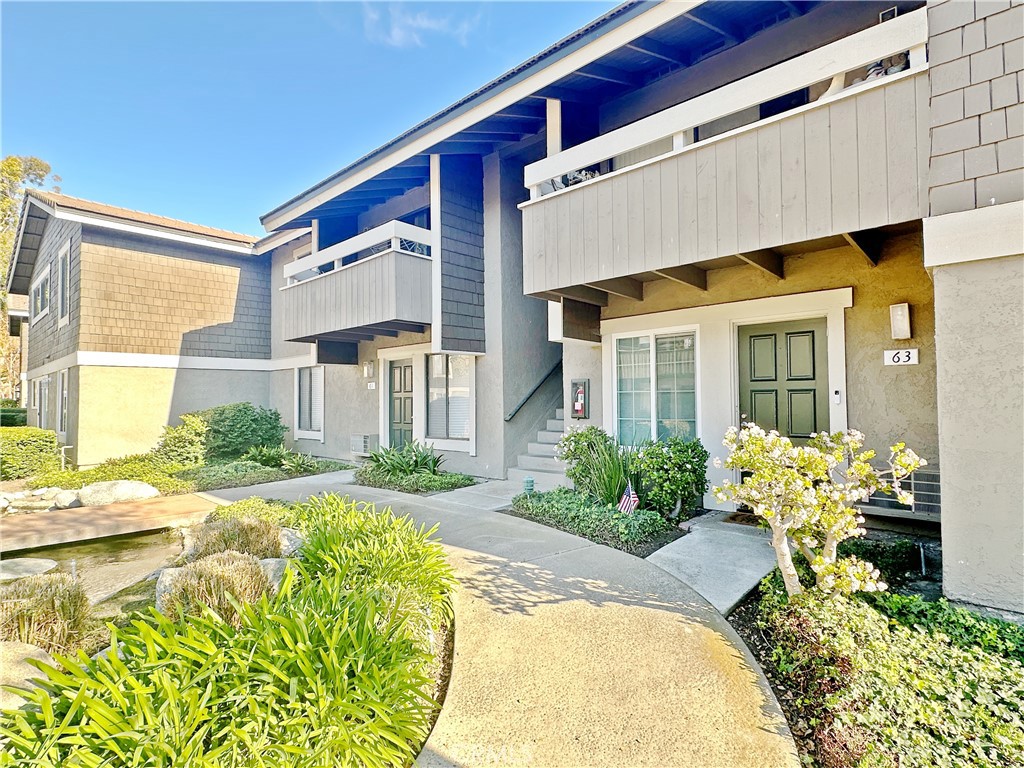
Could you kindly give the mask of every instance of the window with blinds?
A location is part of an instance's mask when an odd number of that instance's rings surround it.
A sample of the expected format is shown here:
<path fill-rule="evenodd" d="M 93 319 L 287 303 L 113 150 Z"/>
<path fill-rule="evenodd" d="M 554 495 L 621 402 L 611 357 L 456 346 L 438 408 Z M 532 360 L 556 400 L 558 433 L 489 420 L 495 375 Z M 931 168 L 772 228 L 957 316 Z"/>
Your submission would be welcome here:
<path fill-rule="evenodd" d="M 57 432 L 63 435 L 67 433 L 68 405 L 68 395 L 69 383 L 67 370 L 63 370 L 58 373 L 58 402 L 57 425 Z"/>
<path fill-rule="evenodd" d="M 436 354 L 427 356 L 426 374 L 427 378 L 427 417 L 426 434 L 427 438 L 465 440 L 470 439 L 470 416 L 472 373 L 473 360 L 471 356 Z"/>
<path fill-rule="evenodd" d="M 319 436 L 323 429 L 324 399 L 324 370 L 323 366 L 297 368 L 297 433 L 305 433 L 296 436 Z"/>
<path fill-rule="evenodd" d="M 617 339 L 615 354 L 616 412 L 619 443 L 636 446 L 648 440 L 663 440 L 673 437 L 696 438 L 696 338 L 693 332 L 666 335 L 647 334 Z"/>

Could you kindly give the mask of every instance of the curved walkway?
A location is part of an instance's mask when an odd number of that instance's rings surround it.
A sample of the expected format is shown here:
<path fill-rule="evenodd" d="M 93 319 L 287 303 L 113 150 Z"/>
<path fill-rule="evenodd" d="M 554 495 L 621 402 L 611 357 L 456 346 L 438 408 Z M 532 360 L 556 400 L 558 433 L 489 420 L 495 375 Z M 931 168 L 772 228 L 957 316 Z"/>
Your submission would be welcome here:
<path fill-rule="evenodd" d="M 436 525 L 457 573 L 455 652 L 447 700 L 418 761 L 419 766 L 533 766 L 544 768 L 599 766 L 698 766 L 702 768 L 772 768 L 799 765 L 791 735 L 768 684 L 749 651 L 721 615 L 693 590 L 650 562 L 532 522 L 458 503 L 444 494 L 427 498 L 348 485 L 349 476 L 341 473 L 215 493 L 218 498 L 232 500 L 255 495 L 293 500 L 328 490 L 387 505 L 425 525 Z"/>

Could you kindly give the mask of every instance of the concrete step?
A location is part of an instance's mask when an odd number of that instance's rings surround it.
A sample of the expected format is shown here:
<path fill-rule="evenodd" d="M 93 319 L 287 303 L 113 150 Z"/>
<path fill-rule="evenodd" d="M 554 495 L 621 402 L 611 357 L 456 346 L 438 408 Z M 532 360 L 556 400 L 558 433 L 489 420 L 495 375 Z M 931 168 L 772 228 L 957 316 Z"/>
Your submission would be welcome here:
<path fill-rule="evenodd" d="M 544 471 L 554 473 L 560 473 L 564 472 L 565 464 L 552 457 L 548 457 L 524 455 L 518 456 L 518 464 L 519 468 L 537 471 Z"/>
<path fill-rule="evenodd" d="M 550 457 L 555 457 L 555 445 L 550 443 L 530 442 L 528 446 L 527 454 L 531 456 Z"/>
<path fill-rule="evenodd" d="M 564 420 L 564 408 L 556 408 L 555 413 L 555 418 L 559 420 Z"/>
<path fill-rule="evenodd" d="M 563 436 L 562 432 L 558 431 L 554 431 L 542 430 L 537 433 L 537 441 L 541 443 L 552 444 L 556 444 Z"/>
<path fill-rule="evenodd" d="M 564 431 L 564 421 L 561 419 L 548 419 L 547 422 L 546 427 L 548 431 L 555 431 L 560 433 Z"/>

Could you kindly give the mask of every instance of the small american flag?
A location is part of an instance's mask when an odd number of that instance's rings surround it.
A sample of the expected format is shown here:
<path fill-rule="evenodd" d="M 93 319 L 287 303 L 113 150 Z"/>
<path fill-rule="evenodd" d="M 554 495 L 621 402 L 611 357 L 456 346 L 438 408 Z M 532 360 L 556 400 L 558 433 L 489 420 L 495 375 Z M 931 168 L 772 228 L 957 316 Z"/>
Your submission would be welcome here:
<path fill-rule="evenodd" d="M 627 514 L 631 514 L 639 507 L 639 498 L 632 486 L 631 482 L 627 481 L 627 486 L 617 507 L 619 511 Z"/>

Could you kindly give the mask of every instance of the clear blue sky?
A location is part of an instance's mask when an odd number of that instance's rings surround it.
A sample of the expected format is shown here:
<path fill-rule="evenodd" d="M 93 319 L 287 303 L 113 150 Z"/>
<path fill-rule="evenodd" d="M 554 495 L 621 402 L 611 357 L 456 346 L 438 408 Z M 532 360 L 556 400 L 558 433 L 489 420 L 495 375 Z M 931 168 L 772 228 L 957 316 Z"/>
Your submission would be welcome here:
<path fill-rule="evenodd" d="M 262 233 L 257 217 L 615 6 L 615 2 L 393 3 L 328 2 L 122 3 L 11 3 L 0 4 L 2 31 L 0 146 L 3 154 L 35 155 L 51 163 L 66 194 L 254 234 Z"/>

